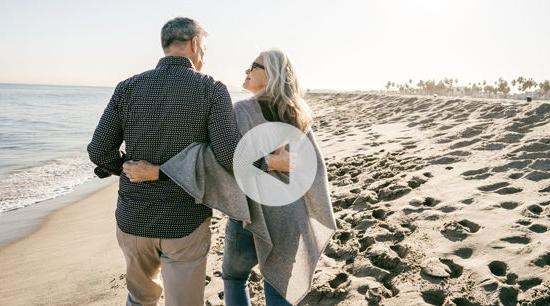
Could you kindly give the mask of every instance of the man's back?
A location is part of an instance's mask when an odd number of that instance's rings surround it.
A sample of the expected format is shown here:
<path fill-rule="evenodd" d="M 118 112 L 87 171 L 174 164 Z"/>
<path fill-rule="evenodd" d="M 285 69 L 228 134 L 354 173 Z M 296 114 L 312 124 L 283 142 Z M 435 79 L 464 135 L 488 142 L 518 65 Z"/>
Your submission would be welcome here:
<path fill-rule="evenodd" d="M 162 164 L 193 142 L 210 142 L 218 161 L 230 170 L 234 150 L 239 138 L 230 98 L 225 85 L 194 70 L 188 58 L 168 56 L 160 60 L 156 68 L 130 78 L 120 83 L 115 90 L 113 97 L 101 119 L 88 150 L 93 162 L 114 172 L 118 170 L 124 161 L 117 157 L 119 142 L 125 141 L 126 160 L 147 160 L 154 164 Z M 189 234 L 201 224 L 211 214 L 211 210 L 203 205 L 195 204 L 194 199 L 171 180 L 162 180 L 140 183 L 133 183 L 122 173 L 120 177 L 119 197 L 116 215 L 118 225 L 122 231 L 139 236 L 165 238 L 177 238 Z"/>

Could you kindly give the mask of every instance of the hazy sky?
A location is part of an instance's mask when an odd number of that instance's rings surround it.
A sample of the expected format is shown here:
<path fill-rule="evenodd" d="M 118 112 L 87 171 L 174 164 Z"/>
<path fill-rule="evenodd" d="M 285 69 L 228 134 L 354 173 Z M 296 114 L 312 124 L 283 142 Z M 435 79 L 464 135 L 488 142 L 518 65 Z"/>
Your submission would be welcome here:
<path fill-rule="evenodd" d="M 52 0 L 46 1 L 0 0 L 0 82 L 114 86 L 118 81 L 155 66 L 162 53 L 159 36 L 162 25 L 171 17 L 186 16 L 197 19 L 209 32 L 205 72 L 231 86 L 241 86 L 245 70 L 261 49 L 278 47 L 290 55 L 305 88 L 350 89 L 381 89 L 387 80 L 397 81 L 457 77 L 462 85 L 470 81 L 495 80 L 501 76 L 508 80 L 521 74 L 538 79 L 550 79 L 550 1 L 544 0 L 409 0 L 305 1 L 299 0 L 201 1 L 70 1 Z"/>

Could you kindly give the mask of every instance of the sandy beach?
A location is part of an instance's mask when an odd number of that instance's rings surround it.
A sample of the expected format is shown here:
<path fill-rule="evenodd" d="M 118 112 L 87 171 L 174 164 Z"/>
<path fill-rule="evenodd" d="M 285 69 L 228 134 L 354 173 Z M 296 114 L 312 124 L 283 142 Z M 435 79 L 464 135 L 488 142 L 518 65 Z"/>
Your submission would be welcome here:
<path fill-rule="evenodd" d="M 315 274 L 313 289 L 300 305 L 550 305 L 550 103 L 546 101 L 531 101 L 366 94 L 359 93 L 310 93 L 306 98 L 314 112 L 316 137 L 322 147 L 329 173 L 333 204 L 339 229 L 328 246 Z M 123 305 L 125 297 L 124 260 L 116 242 L 114 214 L 117 188 L 114 184 L 55 212 L 32 234 L 0 249 L 0 305 Z M 225 218 L 216 212 L 211 227 L 214 235 L 209 257 L 206 292 L 206 305 L 223 305 L 223 292 L 220 274 Z M 261 277 L 256 271 L 251 278 L 251 293 L 254 305 L 264 305 Z"/>
<path fill-rule="evenodd" d="M 124 301 L 124 258 L 116 243 L 114 214 L 116 199 L 117 183 L 97 192 L 90 196 L 58 211 L 49 216 L 39 229 L 30 235 L 0 250 L 0 282 L 4 285 L 0 286 L 0 305 L 122 305 Z"/>

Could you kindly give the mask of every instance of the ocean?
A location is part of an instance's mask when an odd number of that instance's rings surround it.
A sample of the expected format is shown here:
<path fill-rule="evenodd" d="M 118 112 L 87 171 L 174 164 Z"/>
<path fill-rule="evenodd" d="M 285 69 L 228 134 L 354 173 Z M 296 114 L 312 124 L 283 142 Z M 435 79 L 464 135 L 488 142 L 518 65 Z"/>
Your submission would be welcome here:
<path fill-rule="evenodd" d="M 92 136 L 96 125 L 113 92 L 113 88 L 101 87 L 54 86 L 44 85 L 0 84 L 0 168 L 0 214 L 68 194 L 76 187 L 94 178 L 93 165 L 88 159 L 86 147 Z M 231 93 L 234 102 L 246 98 L 248 94 L 234 89 Z"/>

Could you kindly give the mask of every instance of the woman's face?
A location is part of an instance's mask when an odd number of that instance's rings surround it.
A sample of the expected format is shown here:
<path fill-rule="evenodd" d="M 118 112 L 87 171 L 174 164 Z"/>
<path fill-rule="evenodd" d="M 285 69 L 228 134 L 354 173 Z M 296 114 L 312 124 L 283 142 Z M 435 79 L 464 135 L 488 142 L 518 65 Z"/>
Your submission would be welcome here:
<path fill-rule="evenodd" d="M 255 94 L 261 91 L 266 88 L 267 84 L 267 75 L 261 57 L 255 59 L 250 68 L 245 71 L 246 75 L 246 78 L 242 86 L 247 90 Z"/>

